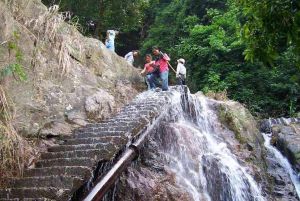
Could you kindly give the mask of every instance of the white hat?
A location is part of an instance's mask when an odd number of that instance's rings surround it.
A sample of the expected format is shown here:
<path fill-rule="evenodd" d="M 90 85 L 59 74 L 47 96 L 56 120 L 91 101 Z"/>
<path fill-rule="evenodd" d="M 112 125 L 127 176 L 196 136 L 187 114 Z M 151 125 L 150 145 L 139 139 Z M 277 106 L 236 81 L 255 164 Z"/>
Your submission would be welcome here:
<path fill-rule="evenodd" d="M 179 62 L 183 64 L 185 63 L 185 60 L 182 58 L 178 59 L 177 62 Z"/>

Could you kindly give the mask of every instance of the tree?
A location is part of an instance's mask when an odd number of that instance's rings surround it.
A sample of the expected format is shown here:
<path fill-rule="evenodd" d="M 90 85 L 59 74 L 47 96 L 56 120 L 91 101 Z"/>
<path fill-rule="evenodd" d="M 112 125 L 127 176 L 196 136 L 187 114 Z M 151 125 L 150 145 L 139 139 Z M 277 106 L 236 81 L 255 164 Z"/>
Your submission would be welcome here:
<path fill-rule="evenodd" d="M 244 60 L 243 53 L 246 47 L 240 34 L 241 24 L 241 9 L 229 0 L 227 6 L 220 9 L 208 9 L 205 16 L 207 24 L 198 24 L 191 28 L 188 36 L 181 39 L 180 43 L 176 46 L 175 51 L 186 59 L 189 65 L 188 71 L 188 84 L 192 92 L 201 90 L 205 92 L 211 91 L 216 92 L 227 91 L 229 98 L 239 101 L 247 105 L 253 114 L 259 115 L 264 117 L 275 116 L 283 116 L 292 115 L 299 111 L 300 93 L 300 80 L 299 82 L 300 72 L 295 67 L 296 60 L 293 54 L 293 49 L 290 48 L 278 57 L 273 68 L 269 68 L 262 63 L 255 61 L 251 63 Z"/>
<path fill-rule="evenodd" d="M 244 15 L 242 32 L 244 41 L 245 41 L 247 48 L 244 53 L 247 60 L 251 60 L 258 59 L 265 62 L 265 63 L 272 64 L 275 59 L 284 51 L 289 47 L 293 47 L 295 55 L 299 55 L 300 51 L 300 2 L 295 0 L 262 0 L 258 1 L 254 0 L 235 0 L 242 9 Z"/>
<path fill-rule="evenodd" d="M 69 0 L 42 0 L 46 5 L 50 6 L 54 4 L 59 4 L 62 11 L 68 11 L 72 14 L 73 18 L 77 19 L 82 29 L 81 30 L 85 35 L 89 35 L 103 40 L 105 36 L 106 30 L 111 29 L 119 30 L 121 34 L 117 37 L 122 39 L 120 40 L 116 40 L 117 46 L 118 46 L 117 51 L 118 54 L 123 55 L 129 51 L 138 48 L 140 40 L 137 40 L 144 23 L 145 10 L 146 10 L 150 7 L 149 1 L 141 0 Z M 89 26 L 92 24 L 96 25 L 93 27 Z"/>

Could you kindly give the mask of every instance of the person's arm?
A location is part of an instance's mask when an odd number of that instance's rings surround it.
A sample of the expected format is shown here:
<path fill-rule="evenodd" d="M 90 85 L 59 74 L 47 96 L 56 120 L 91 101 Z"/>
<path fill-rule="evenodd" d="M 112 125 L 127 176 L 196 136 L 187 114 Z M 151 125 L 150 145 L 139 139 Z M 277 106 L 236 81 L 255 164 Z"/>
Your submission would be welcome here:
<path fill-rule="evenodd" d="M 160 50 L 160 55 L 162 55 L 162 58 L 166 61 L 170 61 L 170 57 L 165 53 L 162 53 Z"/>
<path fill-rule="evenodd" d="M 143 70 L 142 70 L 140 74 L 143 75 L 147 74 L 146 73 L 146 65 L 145 65 Z"/>

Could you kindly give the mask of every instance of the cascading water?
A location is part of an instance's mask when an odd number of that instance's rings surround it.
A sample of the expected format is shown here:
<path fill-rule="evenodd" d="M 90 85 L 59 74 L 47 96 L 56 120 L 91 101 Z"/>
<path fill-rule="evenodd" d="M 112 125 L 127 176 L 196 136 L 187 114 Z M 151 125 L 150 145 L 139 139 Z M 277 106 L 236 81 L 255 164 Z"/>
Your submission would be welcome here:
<path fill-rule="evenodd" d="M 297 175 L 293 169 L 292 168 L 287 158 L 286 158 L 274 147 L 270 144 L 271 138 L 271 136 L 264 133 L 263 132 L 263 136 L 265 140 L 264 146 L 268 149 L 268 151 L 272 153 L 275 159 L 288 174 L 295 187 L 298 196 L 300 199 L 300 181 Z"/>
<path fill-rule="evenodd" d="M 132 166 L 121 180 L 121 184 L 126 176 L 126 183 L 124 188 L 120 187 L 117 191 L 117 200 L 175 200 L 188 201 L 192 200 L 199 201 L 259 201 L 266 200 L 262 194 L 259 186 L 250 174 L 250 169 L 243 167 L 224 141 L 217 128 L 218 117 L 213 110 L 209 108 L 206 99 L 202 94 L 199 98 L 193 95 L 188 95 L 189 102 L 181 101 L 184 99 L 180 93 L 174 91 L 172 103 L 172 107 L 161 121 L 157 128 L 149 138 L 141 154 L 140 160 L 137 165 Z M 134 189 L 130 194 L 129 188 Z M 166 191 L 161 189 L 166 187 Z"/>
<path fill-rule="evenodd" d="M 177 121 L 173 123 L 169 124 L 167 133 L 168 141 L 163 143 L 163 152 L 167 162 L 167 166 L 176 176 L 176 181 L 188 191 L 192 196 L 194 200 L 211 200 L 215 201 L 222 200 L 234 200 L 238 201 L 247 200 L 264 200 L 257 185 L 252 176 L 247 173 L 246 169 L 239 164 L 236 158 L 227 147 L 227 146 L 214 130 L 214 122 L 217 121 L 217 115 L 207 107 L 206 99 L 203 95 L 200 99 L 190 96 L 189 105 L 194 108 L 195 117 L 193 122 L 185 116 L 180 104 L 175 104 L 171 112 L 171 116 L 177 116 Z"/>

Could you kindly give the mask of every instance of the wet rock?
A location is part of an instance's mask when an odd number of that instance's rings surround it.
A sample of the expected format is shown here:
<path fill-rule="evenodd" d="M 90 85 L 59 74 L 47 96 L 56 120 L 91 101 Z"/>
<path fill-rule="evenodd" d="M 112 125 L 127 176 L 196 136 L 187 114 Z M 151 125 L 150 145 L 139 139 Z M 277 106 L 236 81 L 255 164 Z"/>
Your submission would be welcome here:
<path fill-rule="evenodd" d="M 273 133 L 272 137 L 272 141 L 275 146 L 287 157 L 293 166 L 297 171 L 299 174 L 300 170 L 300 124 L 298 123 L 292 123 L 289 125 L 284 125 L 280 124 L 274 125 L 272 127 L 272 133 Z"/>
<path fill-rule="evenodd" d="M 202 159 L 202 161 L 204 164 L 203 170 L 205 175 L 206 175 L 207 181 L 207 189 L 212 200 L 217 201 L 227 200 L 229 201 L 233 200 L 232 195 L 230 189 L 230 184 L 227 176 L 219 170 L 219 168 L 218 161 L 214 159 L 209 156 L 207 156 Z"/>
<path fill-rule="evenodd" d="M 177 201 L 189 201 L 194 199 L 181 188 L 175 184 L 174 175 L 169 175 L 165 172 L 157 172 L 150 168 L 142 167 L 137 169 L 133 168 L 129 168 L 127 172 L 122 175 L 120 179 L 120 182 L 117 187 L 116 192 L 117 196 L 114 198 L 117 200 L 128 201 L 132 201 L 143 200 L 147 199 L 147 201 L 158 201 L 156 200 L 165 201 L 170 201 L 168 200 Z"/>
<path fill-rule="evenodd" d="M 299 199 L 298 198 L 296 194 L 295 189 L 290 179 L 290 178 L 289 174 L 285 171 L 283 167 L 281 167 L 271 154 L 272 153 L 266 153 L 268 154 L 266 158 L 267 170 L 269 175 L 269 181 L 268 181 L 271 188 L 269 190 L 273 195 L 274 196 L 281 200 L 290 200 L 296 201 Z"/>

